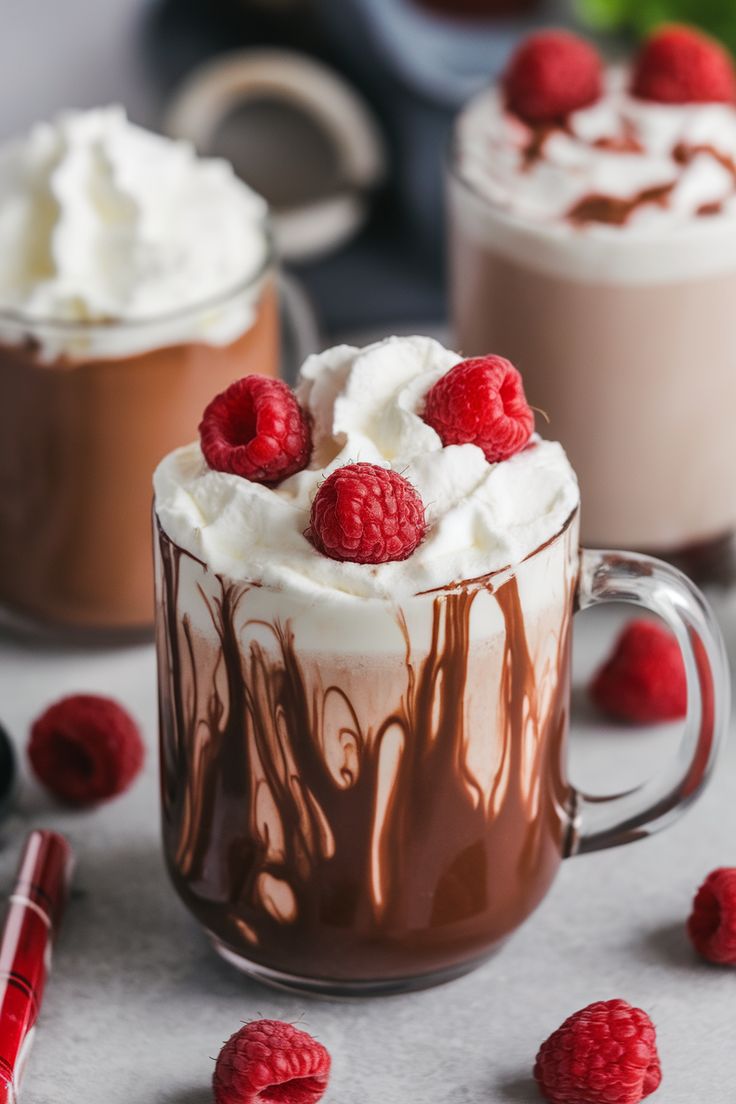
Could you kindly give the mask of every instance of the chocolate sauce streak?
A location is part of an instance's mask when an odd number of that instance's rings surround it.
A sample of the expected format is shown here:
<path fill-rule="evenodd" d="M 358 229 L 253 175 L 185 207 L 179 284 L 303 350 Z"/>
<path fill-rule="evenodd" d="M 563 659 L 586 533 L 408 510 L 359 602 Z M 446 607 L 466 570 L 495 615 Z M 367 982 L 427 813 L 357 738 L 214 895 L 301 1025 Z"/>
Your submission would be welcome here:
<path fill-rule="evenodd" d="M 643 206 L 654 204 L 665 206 L 669 197 L 675 186 L 674 182 L 648 188 L 631 197 L 623 198 L 600 194 L 592 194 L 585 196 L 570 208 L 567 217 L 571 222 L 579 224 L 594 222 L 619 226 L 623 226 L 637 209 Z"/>
<path fill-rule="evenodd" d="M 533 125 L 529 125 L 529 139 L 522 149 L 522 171 L 529 171 L 538 161 L 545 160 L 547 142 L 555 133 L 568 135 L 575 139 L 575 135 L 568 118 L 563 118 L 553 122 Z M 634 123 L 629 120 L 623 120 L 621 133 L 617 135 L 605 136 L 592 141 L 592 147 L 618 153 L 641 154 L 645 152 Z"/>
<path fill-rule="evenodd" d="M 159 532 L 158 628 L 163 828 L 167 863 L 178 893 L 209 932 L 237 954 L 269 968 L 306 977 L 355 981 L 413 977 L 470 963 L 489 952 L 525 919 L 545 894 L 562 858 L 571 794 L 563 768 L 568 718 L 571 593 L 563 627 L 546 667 L 542 691 L 528 647 L 516 579 L 437 595 L 432 601 L 431 643 L 418 658 L 399 613 L 407 653 L 380 669 L 362 668 L 354 655 L 324 657 L 298 651 L 290 624 L 254 622 L 247 618 L 248 585 L 214 578 L 200 565 L 202 611 L 210 620 L 217 644 L 181 610 L 180 579 L 188 555 Z M 489 716 L 483 738 L 498 755 L 491 787 L 483 789 L 468 761 L 467 705 L 481 670 L 470 643 L 470 612 L 481 590 L 494 595 L 505 627 L 497 716 Z M 366 726 L 366 696 L 373 704 Z"/>
<path fill-rule="evenodd" d="M 549 123 L 534 126 L 530 128 L 530 138 L 522 152 L 522 171 L 528 171 L 538 162 L 544 159 L 546 151 L 546 144 L 553 134 L 569 132 L 569 127 L 559 123 Z"/>
<path fill-rule="evenodd" d="M 678 143 L 673 152 L 673 159 L 680 165 L 687 166 L 696 157 L 700 155 L 706 155 L 711 157 L 730 173 L 736 185 L 736 160 L 709 144 L 688 145 L 687 143 Z"/>
<path fill-rule="evenodd" d="M 615 136 L 605 136 L 597 139 L 592 143 L 595 148 L 617 153 L 643 154 L 645 150 L 637 135 L 636 129 L 633 124 L 626 122 L 622 134 Z"/>
<path fill-rule="evenodd" d="M 593 193 L 583 197 L 567 213 L 567 219 L 575 224 L 600 223 L 618 226 L 624 226 L 636 210 L 643 206 L 654 204 L 667 207 L 670 196 L 676 185 L 676 180 L 669 183 L 644 189 L 633 197 L 623 198 L 603 194 Z M 731 174 L 736 189 L 736 159 L 707 144 L 690 145 L 679 142 L 672 151 L 672 158 L 677 165 L 688 166 L 697 155 L 709 155 Z M 621 153 L 642 153 L 643 149 L 633 128 L 628 127 L 620 138 L 601 138 L 592 143 L 595 147 Z M 722 213 L 725 200 L 704 203 L 695 211 L 698 217 L 710 217 Z M 540 159 L 545 151 L 543 141 L 536 151 L 535 160 Z M 524 152 L 524 168 L 533 163 L 528 160 L 528 151 Z"/>

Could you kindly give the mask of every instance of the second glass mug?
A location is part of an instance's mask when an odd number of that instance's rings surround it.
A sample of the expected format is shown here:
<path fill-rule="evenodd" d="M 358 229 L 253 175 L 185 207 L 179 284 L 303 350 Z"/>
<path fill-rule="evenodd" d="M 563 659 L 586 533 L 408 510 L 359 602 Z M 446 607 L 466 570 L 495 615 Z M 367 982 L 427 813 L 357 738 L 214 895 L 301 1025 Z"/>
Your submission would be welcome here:
<path fill-rule="evenodd" d="M 595 547 L 628 546 L 674 561 L 696 580 L 731 582 L 736 578 L 736 498 L 726 474 L 734 469 L 736 449 L 729 416 L 736 400 L 736 351 L 731 313 L 736 284 L 736 232 L 715 219 L 700 219 L 685 230 L 636 234 L 633 230 L 596 224 L 573 229 L 506 212 L 464 178 L 457 150 L 453 150 L 448 177 L 450 283 L 455 344 L 468 358 L 494 348 L 520 369 L 530 401 L 547 414 L 554 436 L 561 441 L 579 478 L 584 503 L 583 540 Z"/>
<path fill-rule="evenodd" d="M 279 298 L 295 345 L 310 344 L 288 285 L 278 273 L 269 228 L 263 226 L 269 249 L 259 270 L 232 289 L 191 307 L 146 320 L 78 322 L 42 320 L 0 311 L 0 605 L 3 621 L 21 629 L 93 639 L 149 635 L 154 617 L 150 547 L 151 475 L 162 455 L 193 438 L 201 413 L 213 395 L 247 372 L 279 375 Z"/>
<path fill-rule="evenodd" d="M 175 888 L 223 956 L 256 978 L 303 991 L 350 996 L 427 987 L 463 974 L 485 960 L 542 901 L 564 857 L 636 840 L 670 824 L 699 792 L 711 772 L 729 713 L 729 678 L 722 639 L 711 612 L 696 588 L 674 568 L 639 554 L 579 550 L 577 511 L 559 534 L 520 563 L 494 574 L 414 597 L 396 606 L 378 599 L 353 599 L 339 618 L 330 604 L 216 575 L 157 531 L 157 621 L 161 730 L 161 788 L 165 855 Z M 609 601 L 627 601 L 660 615 L 678 637 L 687 670 L 688 714 L 679 753 L 658 777 L 625 794 L 590 799 L 570 785 L 565 768 L 570 700 L 571 623 L 574 611 Z"/>

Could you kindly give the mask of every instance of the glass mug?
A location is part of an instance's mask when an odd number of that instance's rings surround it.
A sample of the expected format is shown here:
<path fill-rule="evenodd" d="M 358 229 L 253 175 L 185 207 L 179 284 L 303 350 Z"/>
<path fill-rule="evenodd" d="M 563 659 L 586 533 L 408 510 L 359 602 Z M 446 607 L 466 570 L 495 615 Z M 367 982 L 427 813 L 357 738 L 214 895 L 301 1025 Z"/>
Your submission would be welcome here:
<path fill-rule="evenodd" d="M 524 921 L 546 894 L 564 857 L 639 839 L 671 823 L 702 788 L 712 769 L 729 712 L 729 681 L 722 639 L 709 608 L 689 580 L 674 568 L 639 554 L 579 551 L 577 511 L 559 533 L 520 563 L 487 576 L 414 596 L 397 606 L 385 600 L 356 598 L 317 603 L 297 593 L 226 579 L 175 545 L 159 527 L 156 544 L 156 569 L 163 837 L 167 865 L 176 890 L 224 957 L 258 979 L 310 992 L 357 995 L 418 989 L 459 976 L 482 962 Z M 574 612 L 607 601 L 628 601 L 659 614 L 677 635 L 687 669 L 688 713 L 680 752 L 663 773 L 633 791 L 601 799 L 578 793 L 566 777 L 566 744 L 570 706 L 571 625 Z"/>
<path fill-rule="evenodd" d="M 44 321 L 0 311 L 0 618 L 14 628 L 75 638 L 114 639 L 150 634 L 153 622 L 153 582 L 150 548 L 151 474 L 162 456 L 192 438 L 207 402 L 234 380 L 253 371 L 278 377 L 281 368 L 279 304 L 283 311 L 284 335 L 301 360 L 316 347 L 309 316 L 290 283 L 278 274 L 268 226 L 263 226 L 269 249 L 260 270 L 227 292 L 198 305 L 143 321 L 75 322 Z"/>
<path fill-rule="evenodd" d="M 617 227 L 590 227 L 572 231 L 506 212 L 466 180 L 455 154 L 448 176 L 450 283 L 455 344 L 469 358 L 492 348 L 512 360 L 522 373 L 529 402 L 544 411 L 579 477 L 584 510 L 581 539 L 595 547 L 628 546 L 670 559 L 699 581 L 732 583 L 736 578 L 736 495 L 725 473 L 733 470 L 736 452 L 729 414 L 736 402 L 736 341 L 732 319 L 736 280 L 736 233 L 717 220 L 701 219 L 686 232 L 639 236 Z M 723 271 L 724 235 L 730 234 L 732 263 Z M 683 439 L 688 439 L 687 460 L 683 460 Z M 699 387 L 691 386 L 695 370 Z"/>

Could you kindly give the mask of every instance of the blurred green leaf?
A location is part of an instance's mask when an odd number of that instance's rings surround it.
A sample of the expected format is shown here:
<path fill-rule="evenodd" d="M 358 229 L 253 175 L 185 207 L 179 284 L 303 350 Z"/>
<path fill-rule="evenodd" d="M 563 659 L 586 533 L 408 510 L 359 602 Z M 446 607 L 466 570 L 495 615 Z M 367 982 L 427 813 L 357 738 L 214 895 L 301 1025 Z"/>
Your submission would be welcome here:
<path fill-rule="evenodd" d="M 736 0 L 577 0 L 577 6 L 581 16 L 589 25 L 602 31 L 629 29 L 640 35 L 645 34 L 661 23 L 671 21 L 681 21 L 698 26 L 719 38 L 736 52 Z"/>
<path fill-rule="evenodd" d="M 589 25 L 602 30 L 614 30 L 624 26 L 629 22 L 631 11 L 631 0 L 577 0 L 577 7 L 581 16 Z"/>

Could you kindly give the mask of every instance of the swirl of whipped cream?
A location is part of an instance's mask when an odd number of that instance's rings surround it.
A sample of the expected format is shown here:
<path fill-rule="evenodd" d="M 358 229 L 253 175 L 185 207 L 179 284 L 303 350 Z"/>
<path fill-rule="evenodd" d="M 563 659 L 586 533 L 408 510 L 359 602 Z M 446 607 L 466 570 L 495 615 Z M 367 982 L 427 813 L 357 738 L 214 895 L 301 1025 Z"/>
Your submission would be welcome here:
<path fill-rule="evenodd" d="M 578 483 L 560 444 L 535 437 L 525 450 L 505 462 L 490 464 L 475 444 L 444 447 L 435 431 L 422 420 L 421 414 L 427 390 L 461 358 L 430 338 L 389 338 L 362 349 L 341 345 L 306 360 L 297 393 L 313 420 L 314 451 L 310 467 L 272 488 L 207 468 L 198 443 L 183 447 L 163 459 L 155 474 L 156 513 L 165 533 L 179 546 L 224 576 L 315 595 L 328 590 L 335 600 L 363 597 L 396 599 L 476 577 L 516 564 L 558 533 L 578 503 Z M 403 474 L 419 491 L 426 508 L 429 533 L 408 560 L 377 565 L 336 562 L 317 552 L 305 537 L 312 501 L 322 480 L 337 467 L 357 460 L 383 465 Z"/>
<path fill-rule="evenodd" d="M 54 122 L 38 124 L 25 136 L 0 148 L 0 308 L 20 312 L 25 319 L 73 323 L 121 322 L 145 324 L 164 316 L 198 308 L 248 282 L 262 270 L 269 251 L 266 202 L 239 180 L 226 160 L 198 158 L 190 144 L 176 142 L 131 124 L 120 107 L 62 114 Z M 193 333 L 166 333 L 164 340 L 201 337 L 214 343 L 231 340 L 248 325 L 248 318 L 225 319 L 210 312 L 199 316 Z M 154 346 L 160 337 L 151 331 L 140 338 Z M 228 321 L 220 334 L 215 323 Z"/>
<path fill-rule="evenodd" d="M 480 193 L 510 212 L 528 220 L 575 223 L 575 208 L 591 197 L 621 201 L 640 200 L 630 211 L 616 211 L 620 226 L 628 229 L 663 224 L 671 227 L 717 213 L 736 217 L 736 108 L 727 104 L 662 104 L 636 98 L 627 91 L 629 76 L 625 70 L 615 67 L 607 72 L 604 94 L 595 104 L 571 114 L 566 127 L 534 128 L 506 110 L 501 89 L 488 89 L 472 100 L 458 119 L 456 147 L 460 175 Z M 641 199 L 652 192 L 658 197 L 649 203 Z M 590 218 L 590 222 L 604 222 L 603 218 Z"/>

